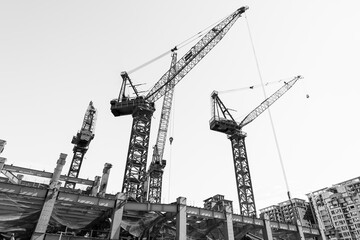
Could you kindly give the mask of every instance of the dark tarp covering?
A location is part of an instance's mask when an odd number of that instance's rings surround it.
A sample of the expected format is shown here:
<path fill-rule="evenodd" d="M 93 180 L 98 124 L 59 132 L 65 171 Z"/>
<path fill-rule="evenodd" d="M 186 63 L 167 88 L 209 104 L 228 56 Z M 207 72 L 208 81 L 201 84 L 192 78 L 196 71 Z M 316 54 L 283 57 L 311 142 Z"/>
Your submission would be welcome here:
<path fill-rule="evenodd" d="M 0 191 L 0 232 L 4 237 L 14 232 L 16 239 L 30 239 L 38 221 L 44 202 L 44 198 L 28 196 L 21 194 L 4 193 Z M 89 228 L 93 226 L 102 225 L 97 222 L 103 221 L 111 215 L 112 209 L 104 207 L 72 203 L 65 203 L 60 201 L 56 201 L 48 227 L 48 231 L 54 232 L 61 231 L 67 227 L 68 229 L 79 230 Z"/>
<path fill-rule="evenodd" d="M 8 193 L 0 193 L 0 233 L 5 235 L 11 233 L 15 233 L 16 238 L 22 238 L 26 239 L 31 235 L 35 227 L 41 211 L 43 203 L 43 199 L 35 197 L 28 196 Z"/>

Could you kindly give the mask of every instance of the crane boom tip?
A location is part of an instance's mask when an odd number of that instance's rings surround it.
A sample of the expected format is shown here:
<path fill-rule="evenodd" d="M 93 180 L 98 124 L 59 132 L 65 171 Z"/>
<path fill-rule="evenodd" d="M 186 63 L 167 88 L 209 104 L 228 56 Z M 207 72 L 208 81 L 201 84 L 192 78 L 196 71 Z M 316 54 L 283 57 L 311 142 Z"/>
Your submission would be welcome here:
<path fill-rule="evenodd" d="M 238 10 L 242 12 L 240 13 L 242 13 L 249 9 L 249 7 L 248 6 L 244 6 L 242 8 L 241 6 Z"/>

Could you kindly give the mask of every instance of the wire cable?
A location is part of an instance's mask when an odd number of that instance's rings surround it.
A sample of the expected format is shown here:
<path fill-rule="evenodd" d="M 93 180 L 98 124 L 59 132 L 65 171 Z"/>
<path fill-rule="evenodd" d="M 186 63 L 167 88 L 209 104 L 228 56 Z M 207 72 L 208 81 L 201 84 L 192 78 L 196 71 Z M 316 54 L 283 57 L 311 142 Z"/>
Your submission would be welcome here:
<path fill-rule="evenodd" d="M 290 190 L 289 187 L 285 169 L 283 162 L 279 144 L 277 137 L 273 120 L 270 108 L 266 109 L 268 110 L 271 125 L 277 150 L 283 175 L 287 191 L 287 194 L 290 200 L 291 200 Z M 267 97 L 264 85 L 260 68 L 259 63 L 256 52 L 249 24 L 248 19 L 245 12 L 245 17 L 247 25 L 247 27 L 251 43 L 254 56 L 258 72 L 262 87 L 262 91 L 265 98 L 266 99 Z"/>
<path fill-rule="evenodd" d="M 171 172 L 172 154 L 172 143 L 174 139 L 173 137 L 174 135 L 174 125 L 175 107 L 174 109 L 175 101 L 175 91 L 173 94 L 172 106 L 173 105 L 171 113 L 171 117 L 170 122 L 171 126 L 170 127 L 170 135 L 169 139 L 170 143 L 169 162 L 168 166 L 169 171 L 168 169 L 169 174 L 168 179 L 168 203 L 170 203 L 171 184 Z"/>
<path fill-rule="evenodd" d="M 195 34 L 182 42 L 176 45 L 175 46 L 173 49 L 169 50 L 150 60 L 133 69 L 127 72 L 129 74 L 133 73 L 141 69 L 158 60 L 169 54 L 174 50 L 177 50 L 182 48 L 196 40 L 202 37 L 212 28 L 224 19 L 226 18 L 224 18 L 210 25 L 201 31 L 196 34 Z"/>
<path fill-rule="evenodd" d="M 160 55 L 152 59 L 137 67 L 129 71 L 128 70 L 128 74 L 130 74 L 136 71 L 137 71 L 142 68 L 149 65 L 150 64 L 169 54 L 172 51 L 170 50 L 168 51 L 167 51 Z"/>
<path fill-rule="evenodd" d="M 225 90 L 221 91 L 218 91 L 219 96 L 221 94 L 223 94 L 233 92 L 245 90 L 250 90 L 248 89 L 252 90 L 256 88 L 264 86 L 261 84 L 257 84 L 259 85 L 253 85 L 251 86 L 238 88 Z M 280 80 L 268 82 L 265 83 L 265 87 L 266 86 L 273 84 L 278 83 L 285 81 L 282 79 L 281 79 Z"/>

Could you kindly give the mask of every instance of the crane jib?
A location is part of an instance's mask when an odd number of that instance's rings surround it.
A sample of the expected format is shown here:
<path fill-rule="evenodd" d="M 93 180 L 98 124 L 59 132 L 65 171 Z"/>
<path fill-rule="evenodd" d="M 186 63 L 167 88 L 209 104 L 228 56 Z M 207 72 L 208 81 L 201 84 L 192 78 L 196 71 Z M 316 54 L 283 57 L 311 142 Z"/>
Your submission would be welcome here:
<path fill-rule="evenodd" d="M 150 101 L 154 102 L 163 96 L 165 92 L 165 86 L 170 82 L 174 81 L 174 86 L 208 53 L 225 35 L 235 22 L 249 7 L 242 7 L 235 11 L 235 12 L 219 23 L 213 28 L 201 39 L 176 63 L 176 67 L 177 71 L 173 74 L 169 72 L 170 70 L 163 75 L 160 79 L 149 92 L 145 98 Z"/>
<path fill-rule="evenodd" d="M 257 107 L 246 116 L 239 125 L 241 128 L 248 124 L 254 120 L 262 113 L 268 108 L 278 99 L 290 89 L 297 81 L 298 80 L 302 78 L 302 76 L 295 76 L 291 81 L 287 82 L 279 89 L 269 97 L 265 100 Z"/>

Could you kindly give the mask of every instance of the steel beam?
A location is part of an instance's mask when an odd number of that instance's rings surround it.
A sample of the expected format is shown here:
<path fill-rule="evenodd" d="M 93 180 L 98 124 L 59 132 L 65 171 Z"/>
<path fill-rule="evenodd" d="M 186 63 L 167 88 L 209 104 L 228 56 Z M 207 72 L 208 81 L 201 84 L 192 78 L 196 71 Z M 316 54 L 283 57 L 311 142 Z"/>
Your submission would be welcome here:
<path fill-rule="evenodd" d="M 51 179 L 54 173 L 43 171 L 27 168 L 11 165 L 4 164 L 4 165 L 3 169 L 8 171 L 13 172 L 21 173 L 26 175 L 30 175 L 40 177 L 47 178 Z M 94 181 L 93 180 L 83 179 L 79 178 L 69 177 L 65 175 L 61 175 L 60 178 L 61 181 L 70 181 L 75 183 L 85 185 L 92 186 L 94 185 Z"/>

